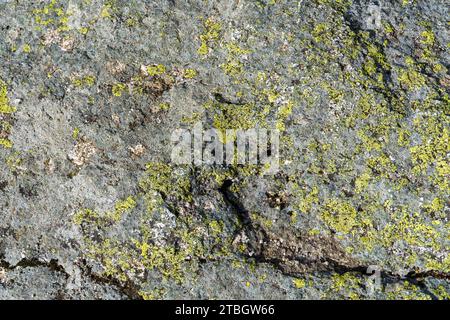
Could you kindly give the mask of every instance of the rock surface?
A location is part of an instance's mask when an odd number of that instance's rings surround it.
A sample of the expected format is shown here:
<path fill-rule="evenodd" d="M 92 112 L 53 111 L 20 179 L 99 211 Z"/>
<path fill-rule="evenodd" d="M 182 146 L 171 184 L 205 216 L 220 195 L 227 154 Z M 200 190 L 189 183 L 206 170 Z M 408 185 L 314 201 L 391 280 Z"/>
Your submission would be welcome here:
<path fill-rule="evenodd" d="M 450 299 L 449 119 L 450 111 L 449 1 L 399 0 L 392 1 L 340 0 L 168 0 L 154 1 L 122 0 L 44 0 L 38 1 L 2 0 L 0 10 L 0 299 Z M 176 165 L 171 162 L 171 135 L 177 128 L 191 129 L 200 121 L 204 128 L 231 129 L 267 128 L 280 130 L 280 168 L 276 174 L 265 174 L 264 165 Z"/>

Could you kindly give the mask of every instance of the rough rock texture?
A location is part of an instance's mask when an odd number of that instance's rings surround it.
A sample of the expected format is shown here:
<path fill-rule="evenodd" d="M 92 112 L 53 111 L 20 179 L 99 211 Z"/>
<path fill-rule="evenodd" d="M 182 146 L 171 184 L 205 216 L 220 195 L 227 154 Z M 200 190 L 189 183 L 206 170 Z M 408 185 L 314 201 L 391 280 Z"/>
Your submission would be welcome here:
<path fill-rule="evenodd" d="M 390 1 L 310 0 L 107 0 L 0 0 L 0 299 L 228 299 L 446 299 L 450 298 L 449 119 L 450 109 L 449 2 L 444 0 L 394 0 Z M 205 128 L 232 129 L 275 128 L 281 131 L 280 170 L 276 175 L 266 175 L 262 165 L 172 165 L 170 137 L 175 128 L 191 128 L 200 120 Z M 369 265 L 381 274 L 370 275 Z"/>

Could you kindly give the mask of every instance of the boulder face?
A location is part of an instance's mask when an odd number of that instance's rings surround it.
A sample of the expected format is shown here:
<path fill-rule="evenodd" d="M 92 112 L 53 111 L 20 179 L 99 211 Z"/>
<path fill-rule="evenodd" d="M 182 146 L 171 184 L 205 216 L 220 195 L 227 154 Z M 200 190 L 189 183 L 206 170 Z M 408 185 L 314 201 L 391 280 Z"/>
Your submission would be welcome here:
<path fill-rule="evenodd" d="M 388 1 L 314 0 L 174 0 L 0 1 L 0 299 L 450 299 L 450 144 L 449 7 L 447 1 L 403 0 Z M 205 145 L 214 140 L 216 147 L 233 146 L 242 132 L 276 133 L 279 141 L 249 138 L 248 154 L 256 144 L 270 155 L 272 162 L 237 160 L 233 151 L 227 162 L 212 161 Z M 174 138 L 184 138 L 192 157 L 176 158 Z M 207 132 L 215 133 L 214 139 L 206 140 Z"/>

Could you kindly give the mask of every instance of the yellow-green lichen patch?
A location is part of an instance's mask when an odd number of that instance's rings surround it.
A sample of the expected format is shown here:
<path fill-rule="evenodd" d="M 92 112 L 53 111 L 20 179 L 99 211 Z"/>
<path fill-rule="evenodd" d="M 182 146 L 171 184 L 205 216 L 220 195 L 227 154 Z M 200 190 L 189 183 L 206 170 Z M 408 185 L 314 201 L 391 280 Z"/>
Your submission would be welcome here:
<path fill-rule="evenodd" d="M 226 43 L 226 48 L 228 53 L 226 62 L 221 65 L 222 70 L 228 75 L 232 77 L 238 77 L 243 71 L 243 66 L 242 59 L 251 52 L 250 50 L 242 49 L 237 43 L 233 42 Z"/>
<path fill-rule="evenodd" d="M 0 78 L 0 114 L 8 114 L 12 113 L 16 111 L 16 108 L 10 105 L 8 95 L 7 86 L 5 82 L 3 82 Z"/>
<path fill-rule="evenodd" d="M 431 290 L 434 295 L 440 300 L 450 300 L 450 291 L 443 286 L 444 285 L 440 285 L 435 289 L 433 289 Z"/>
<path fill-rule="evenodd" d="M 363 279 L 354 273 L 348 272 L 343 274 L 333 274 L 331 280 L 331 285 L 329 289 L 325 294 L 328 295 L 333 295 L 338 294 L 343 297 L 347 299 L 353 300 L 357 300 L 361 298 L 361 295 L 363 287 Z"/>
<path fill-rule="evenodd" d="M 355 192 L 358 194 L 362 193 L 368 186 L 371 179 L 371 176 L 369 172 L 365 172 L 363 173 L 355 179 Z"/>
<path fill-rule="evenodd" d="M 427 223 L 419 213 L 411 213 L 405 210 L 405 208 L 402 208 L 393 215 L 393 221 L 384 228 L 381 233 L 381 237 L 384 247 L 392 247 L 397 242 L 402 242 L 407 244 L 410 246 L 423 247 L 427 247 L 439 250 L 441 245 L 439 232 L 434 227 Z"/>
<path fill-rule="evenodd" d="M 166 68 L 165 66 L 161 64 L 158 64 L 156 65 L 147 66 L 146 69 L 146 70 L 149 76 L 153 77 L 154 76 L 158 76 L 163 74 L 166 72 Z"/>
<path fill-rule="evenodd" d="M 150 97 L 152 101 L 158 100 L 165 91 L 170 89 L 176 82 L 176 77 L 180 76 L 180 72 L 175 68 L 169 70 L 165 65 L 159 64 L 153 64 L 151 65 L 141 65 L 139 73 L 138 73 L 126 80 L 112 85 L 111 91 L 114 96 L 121 97 L 124 93 L 128 93 L 133 96 L 139 96 L 146 95 Z M 110 69 L 111 73 L 123 72 L 125 65 L 119 64 L 115 66 L 111 64 Z"/>
<path fill-rule="evenodd" d="M 126 85 L 122 83 L 117 83 L 112 86 L 112 94 L 117 97 L 121 97 L 122 95 L 127 89 Z"/>
<path fill-rule="evenodd" d="M 194 69 L 189 68 L 184 70 L 183 77 L 186 79 L 193 79 L 197 77 L 198 73 L 195 69 Z"/>
<path fill-rule="evenodd" d="M 136 204 L 136 202 L 134 198 L 130 196 L 124 200 L 120 201 L 115 204 L 115 207 L 113 212 L 111 216 L 114 221 L 119 221 L 123 215 L 124 214 L 130 211 L 135 208 Z"/>
<path fill-rule="evenodd" d="M 110 4 L 105 4 L 102 8 L 100 13 L 100 17 L 104 19 L 108 19 L 112 18 L 112 5 Z"/>
<path fill-rule="evenodd" d="M 330 30 L 331 26 L 326 23 L 318 23 L 314 28 L 311 33 L 313 38 L 316 43 L 323 43 L 326 45 L 331 45 L 332 41 L 332 34 Z"/>
<path fill-rule="evenodd" d="M 357 211 L 350 203 L 335 199 L 334 199 L 326 202 L 326 203 L 321 214 L 323 220 L 327 225 L 328 227 L 337 232 L 344 234 L 348 234 L 356 224 Z"/>
<path fill-rule="evenodd" d="M 431 300 L 432 297 L 424 293 L 416 286 L 407 281 L 403 281 L 396 284 L 391 288 L 387 291 L 387 299 L 390 300 Z"/>
<path fill-rule="evenodd" d="M 32 50 L 31 46 L 29 44 L 25 44 L 22 49 L 24 53 L 28 53 L 27 54 L 31 52 Z"/>
<path fill-rule="evenodd" d="M 444 210 L 445 206 L 445 202 L 439 198 L 435 197 L 429 204 L 425 204 L 423 207 L 426 212 L 431 216 L 437 218 L 445 218 L 445 214 Z"/>
<path fill-rule="evenodd" d="M 305 213 L 309 213 L 314 205 L 320 204 L 319 203 L 319 190 L 317 186 L 313 187 L 310 192 L 306 192 L 302 189 L 300 189 L 297 184 L 295 188 L 298 198 L 298 204 L 296 204 L 296 206 L 300 212 Z"/>
<path fill-rule="evenodd" d="M 5 147 L 3 148 L 9 149 L 13 147 L 13 145 L 11 141 L 7 139 L 3 138 L 0 138 L 0 146 Z"/>
<path fill-rule="evenodd" d="M 413 163 L 415 167 L 414 171 L 418 173 L 422 172 L 435 162 L 446 158 L 449 151 L 450 153 L 449 132 L 448 126 L 445 125 L 447 116 L 443 115 L 433 116 L 417 117 L 414 122 L 417 130 L 421 133 L 422 139 L 422 143 L 411 147 L 410 150 Z"/>
<path fill-rule="evenodd" d="M 205 19 L 203 24 L 204 28 L 204 32 L 200 36 L 200 40 L 201 44 L 198 49 L 198 53 L 203 56 L 208 54 L 211 49 L 211 46 L 215 44 L 220 38 L 221 30 L 222 28 L 220 23 L 215 21 L 212 17 Z"/>
<path fill-rule="evenodd" d="M 304 279 L 296 278 L 294 280 L 293 278 L 293 283 L 296 289 L 301 289 L 305 287 L 306 285 L 306 281 Z"/>
<path fill-rule="evenodd" d="M 164 294 L 164 290 L 160 288 L 157 288 L 150 291 L 146 290 L 143 290 L 139 291 L 139 294 L 143 300 L 149 300 L 147 301 L 155 300 L 161 300 Z"/>
<path fill-rule="evenodd" d="M 293 106 L 294 108 L 293 102 L 289 101 L 280 106 L 278 110 L 277 117 L 276 129 L 280 131 L 285 131 L 286 127 L 285 123 L 286 121 L 292 113 L 293 111 Z"/>
<path fill-rule="evenodd" d="M 152 221 L 165 212 L 170 205 L 171 198 L 179 201 L 190 201 L 189 186 L 188 178 L 184 172 L 185 168 L 174 167 L 160 163 L 148 163 L 147 171 L 140 182 L 141 193 L 134 197 L 129 197 L 116 203 L 112 212 L 100 213 L 90 209 L 83 210 L 74 216 L 74 222 L 80 226 L 85 235 L 84 240 L 85 256 L 100 264 L 103 268 L 102 275 L 112 277 L 120 281 L 126 282 L 131 276 L 135 276 L 143 271 L 157 273 L 166 281 L 184 282 L 187 276 L 191 277 L 195 272 L 196 264 L 193 260 L 197 258 L 217 260 L 229 256 L 233 239 L 226 237 L 223 233 L 225 226 L 222 221 L 206 219 L 199 216 L 181 215 L 176 218 L 176 227 L 170 227 L 170 237 L 163 240 L 156 235 L 153 228 L 158 228 L 158 223 L 155 227 Z M 139 231 L 132 237 L 119 239 L 110 235 L 112 231 L 119 227 L 124 223 L 122 218 L 125 214 L 130 213 L 141 200 L 146 201 L 148 205 L 144 213 L 136 213 L 135 217 L 139 223 Z M 140 294 L 148 299 L 155 296 L 143 289 Z M 160 288 L 156 288 L 157 295 L 159 298 L 163 293 Z M 97 234 L 94 241 L 91 234 Z"/>
<path fill-rule="evenodd" d="M 0 79 L 0 118 L 1 122 L 0 131 L 0 145 L 1 147 L 9 149 L 13 147 L 13 143 L 7 138 L 10 132 L 12 127 L 8 119 L 16 110 L 16 108 L 10 105 L 10 102 L 8 96 L 8 92 L 6 83 Z"/>
<path fill-rule="evenodd" d="M 80 132 L 80 130 L 78 127 L 74 129 L 72 133 L 72 138 L 75 140 L 77 140 L 79 136 Z"/>
<path fill-rule="evenodd" d="M 266 110 L 258 110 L 257 106 L 253 103 L 236 105 L 234 104 L 222 103 L 211 101 L 204 105 L 205 109 L 212 119 L 214 128 L 219 129 L 221 134 L 220 139 L 224 144 L 228 139 L 235 140 L 235 133 L 230 138 L 226 134 L 226 130 L 245 130 L 255 128 L 258 126 L 264 126 L 266 115 Z"/>
<path fill-rule="evenodd" d="M 405 59 L 406 68 L 398 68 L 396 69 L 398 76 L 398 81 L 401 86 L 408 91 L 414 91 L 419 89 L 426 85 L 427 79 L 419 70 L 419 65 L 415 62 L 413 58 L 408 56 Z"/>
<path fill-rule="evenodd" d="M 150 213 L 162 203 L 161 195 L 170 198 L 187 202 L 191 201 L 190 188 L 190 180 L 182 172 L 178 172 L 175 167 L 162 163 L 152 163 L 148 163 L 146 167 L 146 173 L 140 181 L 139 186 L 144 192 L 147 206 Z"/>
<path fill-rule="evenodd" d="M 105 225 L 113 222 L 117 222 L 122 219 L 123 215 L 135 208 L 136 204 L 135 199 L 130 196 L 124 200 L 118 201 L 115 205 L 113 210 L 102 213 L 99 213 L 93 210 L 89 209 L 85 209 L 80 211 L 75 214 L 73 220 L 75 224 L 80 225 L 84 223 L 92 223 L 101 225 Z"/>
<path fill-rule="evenodd" d="M 44 28 L 51 28 L 55 29 L 59 32 L 69 31 L 70 29 L 68 24 L 71 13 L 67 11 L 61 3 L 57 0 L 51 0 L 48 4 L 38 9 L 34 9 L 32 13 L 33 13 L 34 21 L 37 25 L 36 29 L 41 30 Z"/>
<path fill-rule="evenodd" d="M 87 76 L 78 77 L 74 77 L 72 80 L 72 84 L 76 87 L 81 88 L 86 87 L 90 87 L 94 85 L 95 85 L 96 80 L 95 76 L 91 75 L 85 75 Z"/>

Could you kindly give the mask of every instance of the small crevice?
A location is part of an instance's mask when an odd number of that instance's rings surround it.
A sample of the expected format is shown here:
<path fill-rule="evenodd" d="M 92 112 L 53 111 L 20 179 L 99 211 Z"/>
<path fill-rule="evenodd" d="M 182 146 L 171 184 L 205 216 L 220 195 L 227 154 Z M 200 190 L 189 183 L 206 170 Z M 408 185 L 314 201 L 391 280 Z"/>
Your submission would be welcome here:
<path fill-rule="evenodd" d="M 2 258 L 0 260 L 0 267 L 6 270 L 12 271 L 18 268 L 31 268 L 44 267 L 49 269 L 52 271 L 64 274 L 67 280 L 71 276 L 66 272 L 63 266 L 60 265 L 56 259 L 52 259 L 48 262 L 42 261 L 36 258 L 24 258 L 14 265 L 12 265 Z"/>
<path fill-rule="evenodd" d="M 82 271 L 84 276 L 88 277 L 88 278 L 97 283 L 103 285 L 111 286 L 117 288 L 120 292 L 131 300 L 142 300 L 142 296 L 139 293 L 139 289 L 137 285 L 129 279 L 125 281 L 121 281 L 112 277 L 108 276 L 103 276 L 93 272 L 91 267 L 87 264 L 86 260 L 82 260 L 81 263 L 76 264 Z"/>

